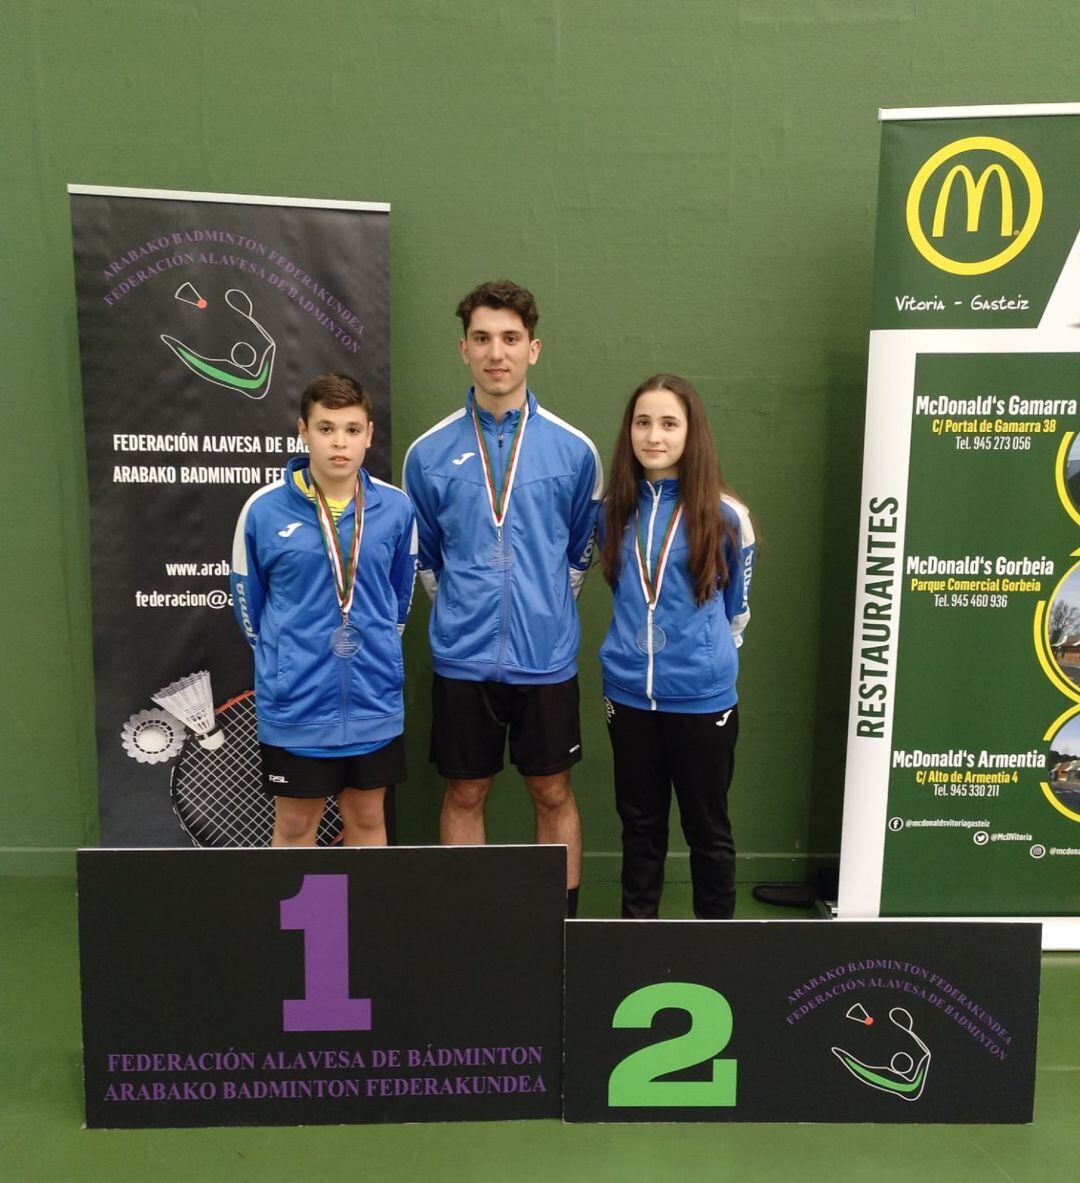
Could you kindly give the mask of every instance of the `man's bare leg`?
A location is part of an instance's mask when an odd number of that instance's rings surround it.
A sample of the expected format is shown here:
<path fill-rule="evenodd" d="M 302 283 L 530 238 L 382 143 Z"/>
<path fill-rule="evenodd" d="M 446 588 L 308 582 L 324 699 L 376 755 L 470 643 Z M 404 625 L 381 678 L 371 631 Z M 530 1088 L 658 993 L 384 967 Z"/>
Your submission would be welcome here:
<path fill-rule="evenodd" d="M 541 844 L 563 844 L 567 846 L 567 886 L 570 891 L 580 884 L 582 839 L 580 816 L 572 787 L 570 773 L 565 771 L 551 776 L 525 777 L 526 786 L 532 798 L 536 813 L 536 843 Z"/>
<path fill-rule="evenodd" d="M 481 845 L 485 844 L 484 806 L 494 778 L 490 777 L 476 780 L 447 780 L 440 820 L 440 839 L 442 844 L 447 846 L 468 845 Z"/>

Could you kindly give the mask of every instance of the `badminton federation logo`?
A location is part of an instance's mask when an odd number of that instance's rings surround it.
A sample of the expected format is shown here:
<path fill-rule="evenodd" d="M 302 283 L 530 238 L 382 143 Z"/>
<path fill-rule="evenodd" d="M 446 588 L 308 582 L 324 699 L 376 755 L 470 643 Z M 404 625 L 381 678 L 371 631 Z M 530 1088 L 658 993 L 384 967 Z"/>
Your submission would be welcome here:
<path fill-rule="evenodd" d="M 223 344 L 213 349 L 228 349 L 225 356 L 206 356 L 174 335 L 162 333 L 160 339 L 186 367 L 204 381 L 239 392 L 253 400 L 263 399 L 270 389 L 277 344 L 254 316 L 251 298 L 239 288 L 230 288 L 224 295 L 225 309 L 206 298 L 189 282 L 184 282 L 173 295 L 175 299 L 205 315 L 212 333 L 223 334 Z"/>
<path fill-rule="evenodd" d="M 831 1047 L 831 1051 L 854 1078 L 869 1088 L 884 1092 L 908 1102 L 917 1101 L 922 1095 L 926 1083 L 931 1057 L 930 1049 L 915 1032 L 912 1015 L 904 1007 L 892 1007 L 888 1013 L 888 1019 L 895 1031 L 879 1028 L 876 1042 L 888 1052 L 899 1039 L 901 1046 L 892 1051 L 884 1063 L 869 1062 L 838 1046 Z M 860 1002 L 848 1008 L 845 1017 L 869 1031 L 875 1027 L 875 1019 Z M 872 1058 L 879 1059 L 882 1053 L 878 1052 Z"/>
<path fill-rule="evenodd" d="M 906 222 L 910 239 L 921 256 L 939 270 L 962 276 L 982 275 L 998 269 L 1016 258 L 1030 242 L 1038 226 L 1043 208 L 1042 181 L 1031 159 L 1018 146 L 997 137 L 975 136 L 952 141 L 930 156 L 914 176 L 906 201 Z"/>

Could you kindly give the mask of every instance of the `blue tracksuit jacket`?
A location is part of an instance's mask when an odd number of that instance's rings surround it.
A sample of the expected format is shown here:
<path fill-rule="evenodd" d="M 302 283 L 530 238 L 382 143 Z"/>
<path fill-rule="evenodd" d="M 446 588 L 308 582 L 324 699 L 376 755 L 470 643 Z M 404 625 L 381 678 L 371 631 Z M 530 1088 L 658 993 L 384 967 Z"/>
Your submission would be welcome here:
<path fill-rule="evenodd" d="M 416 532 L 411 504 L 400 490 L 361 471 L 365 503 L 365 519 L 350 622 L 363 632 L 363 646 L 354 657 L 343 661 L 330 651 L 330 636 L 342 620 L 314 504 L 295 484 L 293 472 L 308 465 L 307 456 L 290 459 L 284 479 L 256 491 L 241 510 L 234 538 L 231 581 L 234 609 L 245 636 L 255 651 L 255 685 L 259 740 L 283 748 L 333 748 L 393 739 L 404 730 L 403 666 L 400 631 L 408 614 L 415 574 Z M 352 503 L 342 513 L 337 527 L 344 547 L 348 550 L 356 521 Z"/>
<path fill-rule="evenodd" d="M 688 547 L 683 521 L 677 527 L 653 620 L 667 638 L 663 648 L 650 655 L 640 649 L 635 638 L 646 623 L 647 611 L 640 581 L 635 550 L 635 520 L 630 521 L 624 534 L 619 579 L 614 588 L 613 619 L 600 652 L 604 693 L 611 701 L 639 709 L 708 714 L 725 710 L 737 703 L 738 649 L 750 615 L 748 602 L 755 549 L 754 530 L 746 507 L 725 494 L 720 508 L 740 539 L 737 547 L 728 539 L 724 549 L 730 578 L 727 585 L 700 607 L 694 600 L 692 580 L 687 566 Z M 664 534 L 679 499 L 678 480 L 666 479 L 655 482 L 641 481 L 638 506 L 644 537 L 653 539 L 649 558 L 654 564 Z"/>
<path fill-rule="evenodd" d="M 405 457 L 403 485 L 414 505 L 418 523 L 420 579 L 434 600 L 429 632 L 435 672 L 459 680 L 546 684 L 573 677 L 580 634 L 575 598 L 590 562 L 603 473 L 595 447 L 583 434 L 539 406 L 531 391 L 527 393 L 526 430 L 503 534 L 511 559 L 507 567 L 492 566 L 489 556 L 497 540 L 471 413 L 475 397 L 471 389 L 464 407 L 437 424 L 412 444 Z M 480 425 L 500 477 L 521 411 L 508 412 L 497 425 L 490 413 L 479 411 Z"/>

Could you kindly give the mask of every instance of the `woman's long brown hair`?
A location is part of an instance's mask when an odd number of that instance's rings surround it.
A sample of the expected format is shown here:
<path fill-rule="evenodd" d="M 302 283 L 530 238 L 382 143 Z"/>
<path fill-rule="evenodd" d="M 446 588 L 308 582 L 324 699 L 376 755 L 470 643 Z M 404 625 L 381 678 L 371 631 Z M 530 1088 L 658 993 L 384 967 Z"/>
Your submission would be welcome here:
<path fill-rule="evenodd" d="M 637 509 L 640 481 L 645 474 L 633 451 L 630 431 L 638 397 L 653 390 L 668 390 L 681 401 L 688 421 L 685 447 L 677 467 L 684 526 L 689 546 L 688 566 L 693 581 L 696 604 L 703 604 L 728 582 L 728 569 L 724 554 L 724 537 L 734 535 L 720 508 L 721 494 L 729 491 L 719 469 L 714 442 L 702 400 L 692 385 L 680 376 L 661 373 L 644 380 L 629 398 L 614 449 L 604 507 L 605 536 L 599 557 L 605 580 L 613 586 L 619 577 L 624 530 Z"/>

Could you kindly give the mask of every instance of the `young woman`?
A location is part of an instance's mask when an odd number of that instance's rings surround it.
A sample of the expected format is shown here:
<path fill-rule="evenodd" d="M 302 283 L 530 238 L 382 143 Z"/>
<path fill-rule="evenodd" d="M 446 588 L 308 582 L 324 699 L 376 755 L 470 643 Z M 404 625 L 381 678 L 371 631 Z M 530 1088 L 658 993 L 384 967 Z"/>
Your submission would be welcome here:
<path fill-rule="evenodd" d="M 720 919 L 733 916 L 735 855 L 727 807 L 738 728 L 736 682 L 739 645 L 750 613 L 747 604 L 754 553 L 754 534 L 748 510 L 728 493 L 719 469 L 713 439 L 700 397 L 687 380 L 663 373 L 645 380 L 630 397 L 616 443 L 601 523 L 601 566 L 614 594 L 613 620 L 600 653 L 609 732 L 613 753 L 617 811 L 622 822 L 622 917 L 657 918 L 664 874 L 671 789 L 674 785 L 683 829 L 689 847 L 694 911 L 699 918 Z"/>
<path fill-rule="evenodd" d="M 232 584 L 234 607 L 242 629 L 255 651 L 255 698 L 265 791 L 275 796 L 274 846 L 313 846 L 327 796 L 336 796 L 346 845 L 386 845 L 383 798 L 386 785 L 404 780 L 403 721 L 403 666 L 400 636 L 411 601 L 417 545 L 412 507 L 402 491 L 370 476 L 362 467 L 374 430 L 368 393 L 348 375 L 329 373 L 314 379 L 303 392 L 298 430 L 310 453 L 290 460 L 282 479 L 254 493 L 240 514 L 234 538 Z"/>

